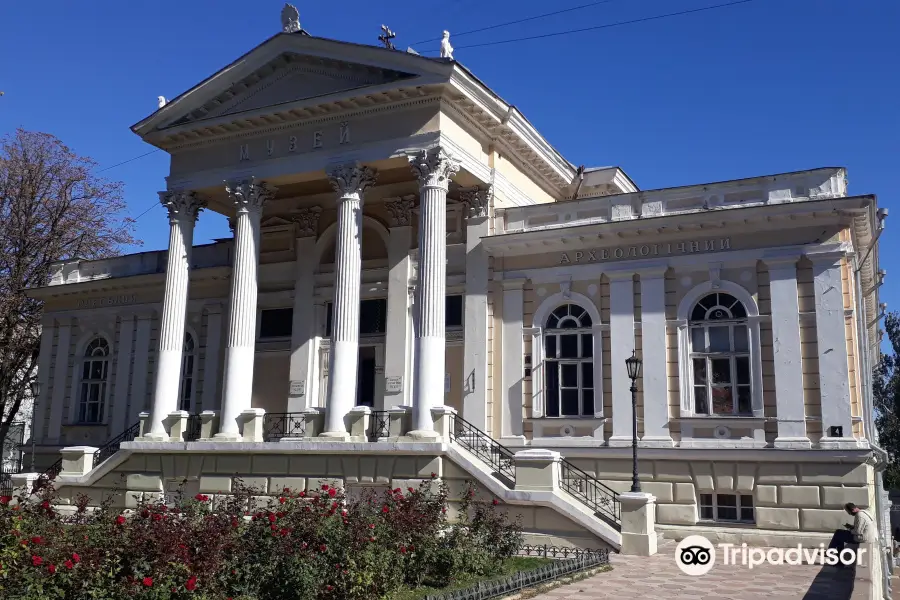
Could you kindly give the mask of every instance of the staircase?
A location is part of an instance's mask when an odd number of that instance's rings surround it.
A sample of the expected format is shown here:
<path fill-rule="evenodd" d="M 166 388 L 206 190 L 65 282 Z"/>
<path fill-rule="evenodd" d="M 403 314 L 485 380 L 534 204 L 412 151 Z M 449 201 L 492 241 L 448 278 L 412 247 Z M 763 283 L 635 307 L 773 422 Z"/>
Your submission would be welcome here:
<path fill-rule="evenodd" d="M 559 477 L 559 488 L 586 508 L 596 517 L 602 520 L 617 530 L 621 530 L 621 508 L 616 496 L 616 492 L 592 476 L 563 458 L 560 462 Z M 451 441 L 465 449 L 491 471 L 494 477 L 510 489 L 514 489 L 516 480 L 515 452 L 504 446 L 455 413 L 452 417 L 450 432 Z"/>

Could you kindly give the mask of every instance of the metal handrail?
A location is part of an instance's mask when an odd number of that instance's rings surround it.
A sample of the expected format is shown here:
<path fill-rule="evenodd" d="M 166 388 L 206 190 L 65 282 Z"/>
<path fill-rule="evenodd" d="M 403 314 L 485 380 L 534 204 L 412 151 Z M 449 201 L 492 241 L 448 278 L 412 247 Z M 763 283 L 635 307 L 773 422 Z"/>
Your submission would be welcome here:
<path fill-rule="evenodd" d="M 93 464 L 93 468 L 95 468 L 118 451 L 121 443 L 134 441 L 139 436 L 140 430 L 140 422 L 133 425 L 117 436 L 113 438 L 99 448 L 94 455 Z"/>
<path fill-rule="evenodd" d="M 514 456 L 514 452 L 499 443 L 482 431 L 461 417 L 457 414 L 452 414 L 450 431 L 451 441 L 455 441 L 493 469 L 495 474 L 507 480 L 511 486 L 515 486 L 516 474 Z"/>
<path fill-rule="evenodd" d="M 297 412 L 291 413 L 268 413 L 264 415 L 263 424 L 263 439 L 267 442 L 277 441 L 286 437 L 305 437 L 306 429 L 306 417 L 305 413 Z"/>
<path fill-rule="evenodd" d="M 32 488 L 33 493 L 38 491 L 47 485 L 57 477 L 61 471 L 62 465 L 62 459 L 60 458 L 49 467 L 42 473 L 38 477 L 35 481 Z"/>
<path fill-rule="evenodd" d="M 200 440 L 202 428 L 201 414 L 192 414 L 188 416 L 184 437 L 184 441 L 188 442 Z"/>
<path fill-rule="evenodd" d="M 390 437 L 390 427 L 389 411 L 371 411 L 371 415 L 368 434 L 368 440 L 371 442 L 375 442 L 382 438 Z"/>
<path fill-rule="evenodd" d="M 595 478 L 565 459 L 561 459 L 560 464 L 559 486 L 590 509 L 597 515 L 616 524 L 621 524 L 621 509 L 616 492 Z"/>

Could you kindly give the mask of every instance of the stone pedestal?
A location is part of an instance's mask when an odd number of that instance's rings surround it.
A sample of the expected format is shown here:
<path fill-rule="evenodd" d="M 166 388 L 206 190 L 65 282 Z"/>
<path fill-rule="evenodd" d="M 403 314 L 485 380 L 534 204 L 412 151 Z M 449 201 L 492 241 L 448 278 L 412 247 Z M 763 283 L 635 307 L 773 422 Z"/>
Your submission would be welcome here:
<path fill-rule="evenodd" d="M 515 491 L 555 491 L 559 489 L 559 482 L 561 453 L 555 451 L 540 449 L 530 449 L 516 452 L 514 457 L 516 473 Z"/>
<path fill-rule="evenodd" d="M 655 530 L 656 504 L 656 499 L 652 494 L 639 492 L 626 492 L 618 496 L 621 508 L 621 528 L 622 544 L 621 553 L 627 555 L 650 556 L 656 554 L 658 537 Z"/>
<path fill-rule="evenodd" d="M 331 341 L 329 353 L 329 372 L 324 431 L 320 435 L 325 438 L 344 440 L 348 437 L 346 417 L 356 402 L 358 354 L 363 192 L 375 181 L 375 170 L 356 164 L 336 166 L 328 172 L 330 182 L 339 195 L 337 203 L 337 227 L 335 251 L 334 296 L 332 314 Z"/>
<path fill-rule="evenodd" d="M 254 180 L 227 184 L 226 189 L 236 208 L 234 223 L 234 253 L 227 327 L 223 395 L 220 422 L 220 431 L 215 435 L 216 441 L 241 441 L 239 418 L 245 410 L 251 408 L 257 310 L 259 249 L 260 241 L 260 220 L 264 202 L 274 195 L 275 188 Z"/>
<path fill-rule="evenodd" d="M 145 440 L 145 434 L 149 432 L 150 416 L 150 412 L 142 412 L 138 414 L 139 426 L 139 434 L 138 439 Z"/>
<path fill-rule="evenodd" d="M 34 487 L 34 485 L 40 477 L 40 473 L 15 473 L 10 475 L 11 484 L 13 489 L 11 494 L 14 498 L 19 496 L 26 497 L 30 496 Z"/>
<path fill-rule="evenodd" d="M 61 470 L 58 476 L 65 476 L 76 477 L 88 474 L 93 468 L 94 455 L 98 451 L 98 447 L 82 446 L 63 447 L 60 451 L 62 458 Z"/>
<path fill-rule="evenodd" d="M 450 178 L 459 170 L 459 162 L 440 148 L 422 151 L 409 158 L 411 166 L 419 181 L 420 195 L 417 296 L 416 301 L 417 325 L 415 345 L 416 357 L 415 379 L 413 393 L 414 404 L 412 430 L 408 435 L 414 439 L 437 439 L 430 408 L 444 396 L 445 349 L 446 255 L 446 204 Z"/>
<path fill-rule="evenodd" d="M 200 440 L 211 440 L 217 432 L 219 424 L 219 411 L 207 410 L 200 414 L 201 425 Z"/>
<path fill-rule="evenodd" d="M 367 441 L 372 409 L 367 406 L 356 406 L 350 410 L 347 420 L 349 425 L 350 437 L 352 441 L 358 441 L 362 442 Z"/>
<path fill-rule="evenodd" d="M 241 425 L 240 431 L 241 437 L 241 441 L 248 442 L 264 442 L 264 422 L 265 410 L 260 408 L 249 408 L 241 412 L 238 419 Z"/>
<path fill-rule="evenodd" d="M 412 407 L 405 405 L 398 405 L 389 409 L 389 437 L 392 439 L 397 439 L 403 436 L 409 430 L 412 412 Z"/>
<path fill-rule="evenodd" d="M 435 431 L 442 441 L 449 443 L 451 439 L 451 433 L 453 425 L 453 418 L 457 413 L 456 409 L 442 404 L 431 409 Z"/>
<path fill-rule="evenodd" d="M 166 427 L 169 437 L 168 441 L 177 442 L 181 442 L 185 441 L 185 434 L 187 433 L 189 413 L 186 411 L 174 411 L 167 416 L 166 423 Z"/>

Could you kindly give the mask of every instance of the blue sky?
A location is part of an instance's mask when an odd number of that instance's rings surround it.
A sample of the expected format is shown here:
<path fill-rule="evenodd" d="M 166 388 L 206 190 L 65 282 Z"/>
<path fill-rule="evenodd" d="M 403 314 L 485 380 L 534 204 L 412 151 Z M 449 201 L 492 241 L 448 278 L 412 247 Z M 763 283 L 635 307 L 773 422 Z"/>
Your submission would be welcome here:
<path fill-rule="evenodd" d="M 851 194 L 878 193 L 880 205 L 895 209 L 881 244 L 882 266 L 889 270 L 900 243 L 889 231 L 900 226 L 893 176 L 900 167 L 898 97 L 900 90 L 900 3 L 895 0 L 758 0 L 727 8 L 543 40 L 467 48 L 475 44 L 622 21 L 722 3 L 728 0 L 616 0 L 549 18 L 468 35 L 458 33 L 592 1 L 470 0 L 412 3 L 347 0 L 340 3 L 296 1 L 303 26 L 314 35 L 375 45 L 382 22 L 397 32 L 397 47 L 412 45 L 423 54 L 435 54 L 442 29 L 450 30 L 456 58 L 524 114 L 571 162 L 590 166 L 619 165 L 644 189 L 707 182 L 826 166 L 848 167 Z M 0 134 L 21 128 L 50 132 L 106 168 L 151 150 L 128 127 L 155 110 L 157 95 L 173 98 L 280 30 L 281 0 L 90 1 L 46 0 L 40 2 L 8 1 L 0 4 L 0 58 Z M 167 154 L 159 152 L 103 173 L 125 183 L 130 215 L 137 216 L 154 205 L 168 170 Z M 139 219 L 137 231 L 145 250 L 164 248 L 168 240 L 165 212 L 158 206 Z M 195 244 L 230 235 L 224 218 L 206 212 L 198 223 Z M 882 299 L 900 310 L 900 269 L 883 288 Z"/>

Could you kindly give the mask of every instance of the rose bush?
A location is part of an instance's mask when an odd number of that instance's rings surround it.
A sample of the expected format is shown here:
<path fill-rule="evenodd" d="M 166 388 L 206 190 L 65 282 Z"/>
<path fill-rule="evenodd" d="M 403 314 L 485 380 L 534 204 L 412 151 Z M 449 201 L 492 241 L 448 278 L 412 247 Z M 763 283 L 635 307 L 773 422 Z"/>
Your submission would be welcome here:
<path fill-rule="evenodd" d="M 477 500 L 474 486 L 467 487 L 455 523 L 448 522 L 448 489 L 434 477 L 417 488 L 395 489 L 381 494 L 369 493 L 350 501 L 339 488 L 325 484 L 319 490 L 287 491 L 262 503 L 258 492 L 236 481 L 232 495 L 216 497 L 215 505 L 208 496 L 180 497 L 169 506 L 160 501 L 144 501 L 128 512 L 113 508 L 109 502 L 90 510 L 85 496 L 69 511 L 62 513 L 55 508 L 55 493 L 49 486 L 30 499 L 0 497 L 0 597 L 20 600 L 117 600 L 130 597 L 145 600 L 295 600 L 388 598 L 404 589 L 422 585 L 445 586 L 461 579 L 498 573 L 505 559 L 513 555 L 522 542 L 518 524 L 507 519 L 494 502 Z"/>

